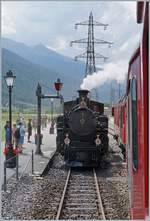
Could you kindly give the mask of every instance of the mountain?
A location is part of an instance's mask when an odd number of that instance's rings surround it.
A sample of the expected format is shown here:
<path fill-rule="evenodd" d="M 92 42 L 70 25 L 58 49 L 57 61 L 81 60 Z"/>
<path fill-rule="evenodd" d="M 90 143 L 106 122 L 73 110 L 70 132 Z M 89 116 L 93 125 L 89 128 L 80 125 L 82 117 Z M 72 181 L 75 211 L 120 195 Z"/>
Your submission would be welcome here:
<path fill-rule="evenodd" d="M 36 104 L 36 97 L 35 93 L 38 82 L 40 82 L 42 86 L 43 90 L 43 93 L 50 93 L 54 95 L 55 91 L 51 89 L 54 88 L 53 84 L 56 80 L 58 78 L 62 79 L 62 81 L 66 81 L 65 80 L 64 76 L 40 65 L 35 64 L 6 49 L 2 49 L 2 75 L 4 76 L 8 70 L 11 70 L 15 72 L 16 77 L 13 90 L 13 99 L 15 102 L 15 104 L 20 103 Z M 72 79 L 68 79 L 67 84 L 63 86 L 62 92 L 67 100 L 70 98 L 68 91 L 72 91 L 72 85 L 74 85 L 74 87 L 78 88 L 78 81 L 72 81 Z M 6 85 L 4 81 L 4 77 L 2 77 L 2 96 L 3 104 L 7 104 L 8 95 L 8 91 L 6 87 Z"/>
<path fill-rule="evenodd" d="M 73 96 L 77 94 L 76 91 L 80 88 L 84 75 L 85 64 L 80 62 L 76 62 L 72 59 L 66 56 L 60 54 L 54 51 L 49 49 L 41 44 L 32 47 L 27 45 L 23 43 L 17 42 L 7 38 L 2 38 L 1 43 L 3 48 L 2 51 L 2 70 L 3 76 L 10 69 L 15 72 L 16 76 L 15 83 L 13 90 L 14 100 L 15 104 L 22 103 L 32 104 L 36 104 L 36 100 L 35 91 L 39 81 L 42 85 L 42 89 L 44 93 L 55 93 L 55 90 L 52 91 L 53 86 L 53 82 L 59 77 L 63 83 L 62 93 L 65 99 L 65 100 L 72 99 Z M 101 103 L 102 102 L 110 103 L 110 92 L 111 82 L 107 80 L 98 90 L 99 95 Z M 6 105 L 8 98 L 8 91 L 3 79 L 3 88 L 2 93 L 3 97 L 3 104 Z M 113 81 L 113 87 L 118 89 L 118 83 L 115 81 Z M 122 89 L 125 86 L 121 85 Z"/>
<path fill-rule="evenodd" d="M 69 57 L 62 55 L 58 53 L 53 50 L 49 49 L 43 45 L 41 44 L 36 45 L 32 47 L 28 46 L 23 43 L 20 43 L 7 38 L 2 38 L 2 47 L 7 49 L 30 61 L 34 63 L 45 67 L 57 73 L 63 74 L 64 78 L 80 79 L 80 80 L 83 78 L 84 74 L 85 67 L 84 63 L 79 62 L 75 62 L 74 60 Z"/>

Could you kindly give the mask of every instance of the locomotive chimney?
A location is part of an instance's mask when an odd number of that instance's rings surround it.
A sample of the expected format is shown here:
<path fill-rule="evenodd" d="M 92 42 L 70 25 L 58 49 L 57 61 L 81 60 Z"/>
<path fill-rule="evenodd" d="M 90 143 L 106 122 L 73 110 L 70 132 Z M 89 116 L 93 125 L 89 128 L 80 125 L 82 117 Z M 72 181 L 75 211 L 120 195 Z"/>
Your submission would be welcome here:
<path fill-rule="evenodd" d="M 78 90 L 79 96 L 79 104 L 83 99 L 87 104 L 89 100 L 88 95 L 89 91 L 87 90 Z"/>

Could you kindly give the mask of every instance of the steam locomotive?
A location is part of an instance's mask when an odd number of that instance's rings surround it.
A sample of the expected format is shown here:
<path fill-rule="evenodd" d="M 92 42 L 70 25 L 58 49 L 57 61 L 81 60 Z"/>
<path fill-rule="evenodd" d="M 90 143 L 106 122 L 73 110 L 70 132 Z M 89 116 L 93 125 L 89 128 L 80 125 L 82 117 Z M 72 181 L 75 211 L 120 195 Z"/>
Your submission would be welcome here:
<path fill-rule="evenodd" d="M 89 91 L 87 90 L 78 90 L 79 96 L 76 100 L 69 101 L 64 103 L 64 114 L 57 118 L 57 136 L 56 141 L 57 145 L 57 149 L 64 157 L 66 165 L 73 166 L 98 166 L 102 155 L 108 151 L 108 117 L 104 115 L 104 104 L 89 99 L 88 95 Z"/>

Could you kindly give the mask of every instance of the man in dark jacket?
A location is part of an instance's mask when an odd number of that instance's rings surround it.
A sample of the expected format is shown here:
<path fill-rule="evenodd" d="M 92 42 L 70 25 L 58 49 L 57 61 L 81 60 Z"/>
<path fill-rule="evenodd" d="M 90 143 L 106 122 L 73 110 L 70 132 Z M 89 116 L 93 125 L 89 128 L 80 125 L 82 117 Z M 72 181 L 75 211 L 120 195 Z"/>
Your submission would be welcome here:
<path fill-rule="evenodd" d="M 4 127 L 5 131 L 5 146 L 9 146 L 10 142 L 10 126 L 9 121 L 6 121 L 6 123 Z"/>

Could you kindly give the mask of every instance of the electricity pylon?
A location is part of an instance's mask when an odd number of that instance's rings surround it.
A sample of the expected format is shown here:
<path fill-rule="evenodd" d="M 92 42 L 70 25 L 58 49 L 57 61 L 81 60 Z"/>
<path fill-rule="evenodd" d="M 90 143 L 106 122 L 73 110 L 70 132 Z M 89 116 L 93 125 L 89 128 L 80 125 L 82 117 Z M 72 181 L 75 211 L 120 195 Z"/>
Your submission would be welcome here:
<path fill-rule="evenodd" d="M 103 26 L 105 31 L 108 25 L 109 24 L 104 24 L 93 20 L 93 15 L 91 11 L 88 21 L 85 21 L 80 23 L 76 23 L 75 26 L 75 28 L 76 30 L 79 25 L 84 26 L 88 26 L 88 38 L 86 38 L 78 40 L 71 41 L 70 43 L 71 47 L 74 43 L 80 43 L 87 44 L 87 48 L 85 52 L 79 55 L 75 56 L 75 59 L 77 62 L 78 58 L 86 58 L 86 64 L 85 73 L 85 77 L 88 75 L 92 75 L 95 71 L 96 73 L 95 58 L 103 59 L 105 63 L 105 61 L 109 58 L 101 54 L 97 53 L 95 53 L 95 44 L 107 44 L 110 48 L 113 43 L 104 40 L 98 39 L 94 37 L 94 26 Z M 95 88 L 96 96 L 96 100 L 98 100 L 98 93 L 96 89 Z"/>

